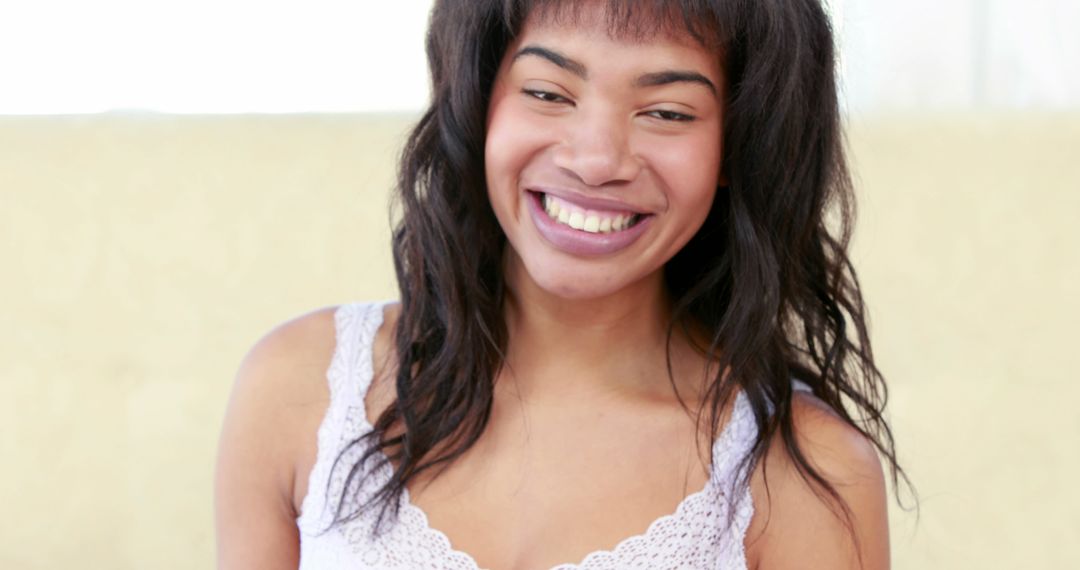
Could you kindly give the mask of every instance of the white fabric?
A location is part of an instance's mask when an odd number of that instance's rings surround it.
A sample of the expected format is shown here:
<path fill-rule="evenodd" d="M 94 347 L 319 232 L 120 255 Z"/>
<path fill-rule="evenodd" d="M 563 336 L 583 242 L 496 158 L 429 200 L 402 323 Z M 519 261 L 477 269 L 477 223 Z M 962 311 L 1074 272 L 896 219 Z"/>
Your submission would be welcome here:
<path fill-rule="evenodd" d="M 317 457 L 297 522 L 301 537 L 301 570 L 359 569 L 419 569 L 480 570 L 472 557 L 453 548 L 445 534 L 429 526 L 425 513 L 410 502 L 407 491 L 400 500 L 400 518 L 376 538 L 371 537 L 376 513 L 367 511 L 351 522 L 327 529 L 342 492 L 347 469 L 358 459 L 361 450 L 353 448 L 334 469 L 334 462 L 346 443 L 371 430 L 363 399 L 372 378 L 372 344 L 383 317 L 383 304 L 353 304 L 340 307 L 335 314 L 337 345 L 327 374 L 331 398 L 327 413 L 317 433 Z M 610 551 L 594 551 L 577 564 L 562 564 L 551 570 L 587 569 L 591 570 L 672 569 L 746 570 L 743 538 L 753 513 L 752 497 L 746 487 L 733 497 L 730 492 L 739 474 L 738 463 L 756 439 L 757 429 L 749 403 L 743 393 L 739 391 L 732 416 L 713 446 L 713 465 L 705 488 L 686 497 L 673 513 L 655 520 L 642 535 L 626 538 Z M 350 509 L 373 494 L 391 475 L 390 466 L 370 472 L 375 460 L 363 467 L 369 474 L 347 492 L 345 506 Z"/>

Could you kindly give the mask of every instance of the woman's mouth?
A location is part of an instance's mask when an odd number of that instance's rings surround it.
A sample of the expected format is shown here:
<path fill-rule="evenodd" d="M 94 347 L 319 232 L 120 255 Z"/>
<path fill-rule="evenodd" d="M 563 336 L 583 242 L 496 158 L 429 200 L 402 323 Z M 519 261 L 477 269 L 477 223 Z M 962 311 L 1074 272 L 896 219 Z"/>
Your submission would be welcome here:
<path fill-rule="evenodd" d="M 581 200 L 583 203 L 574 203 L 568 199 L 537 191 L 530 191 L 526 201 L 534 226 L 545 240 L 557 249 L 577 256 L 600 256 L 614 254 L 629 247 L 643 235 L 655 217 L 654 215 L 627 210 L 610 209 L 610 204 L 599 208 L 597 202 Z"/>
<path fill-rule="evenodd" d="M 635 212 L 587 209 L 560 198 L 544 193 L 540 193 L 540 202 L 542 207 L 551 219 L 560 224 L 568 226 L 576 230 L 592 233 L 609 233 L 622 231 L 631 228 L 639 222 L 643 216 Z"/>

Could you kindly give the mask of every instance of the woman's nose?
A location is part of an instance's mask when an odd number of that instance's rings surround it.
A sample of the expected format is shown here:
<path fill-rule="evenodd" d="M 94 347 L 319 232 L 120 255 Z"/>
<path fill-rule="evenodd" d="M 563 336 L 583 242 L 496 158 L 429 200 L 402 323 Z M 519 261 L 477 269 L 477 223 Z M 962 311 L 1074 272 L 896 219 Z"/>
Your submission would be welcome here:
<path fill-rule="evenodd" d="M 640 158 L 632 151 L 630 143 L 630 125 L 617 117 L 596 112 L 589 115 L 582 114 L 570 120 L 563 142 L 557 150 L 554 157 L 556 166 L 570 172 L 583 183 L 590 186 L 600 186 L 605 184 L 630 182 L 637 177 L 641 169 Z"/>

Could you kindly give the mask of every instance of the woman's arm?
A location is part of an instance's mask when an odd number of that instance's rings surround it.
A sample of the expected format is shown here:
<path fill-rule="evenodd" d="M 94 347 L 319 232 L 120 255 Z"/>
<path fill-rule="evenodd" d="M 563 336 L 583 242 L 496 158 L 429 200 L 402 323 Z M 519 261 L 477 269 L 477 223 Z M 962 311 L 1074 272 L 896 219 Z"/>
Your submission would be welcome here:
<path fill-rule="evenodd" d="M 256 344 L 244 359 L 237 375 L 221 434 L 215 482 L 215 508 L 218 566 L 222 570 L 253 570 L 296 569 L 299 561 L 299 536 L 296 523 L 297 488 L 306 489 L 306 476 L 315 455 L 315 434 L 328 400 L 325 374 L 333 349 L 334 335 L 333 308 L 314 312 L 279 326 Z M 297 473 L 303 473 L 299 483 Z"/>
<path fill-rule="evenodd" d="M 827 569 L 832 570 L 882 570 L 890 568 L 886 489 L 882 468 L 873 445 L 853 428 L 841 420 L 824 403 L 809 395 L 796 393 L 793 403 L 793 422 L 800 447 L 811 464 L 831 483 L 850 509 L 852 528 L 846 526 L 840 506 L 819 486 L 806 484 L 785 451 L 780 436 L 775 438 L 767 455 L 769 494 L 765 494 L 761 469 L 756 473 L 753 489 L 755 493 L 755 526 L 760 530 L 760 542 L 753 547 L 759 552 L 757 570 Z"/>

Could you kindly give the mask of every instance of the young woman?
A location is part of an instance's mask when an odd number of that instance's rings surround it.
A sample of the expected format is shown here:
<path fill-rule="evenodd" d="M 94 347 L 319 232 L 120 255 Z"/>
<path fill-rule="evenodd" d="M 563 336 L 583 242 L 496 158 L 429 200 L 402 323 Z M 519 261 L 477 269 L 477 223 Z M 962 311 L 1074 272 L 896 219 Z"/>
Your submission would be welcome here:
<path fill-rule="evenodd" d="M 227 569 L 320 568 L 544 569 L 548 568 L 879 569 L 889 565 L 883 456 L 895 482 L 900 471 L 883 414 L 885 386 L 871 356 L 860 292 L 845 250 L 850 225 L 851 193 L 842 150 L 829 23 L 818 0 L 680 1 L 438 0 L 427 39 L 434 99 L 410 137 L 400 167 L 394 253 L 401 298 L 397 303 L 355 304 L 318 311 L 281 325 L 257 344 L 241 366 L 223 431 L 217 477 L 219 565 Z"/>

